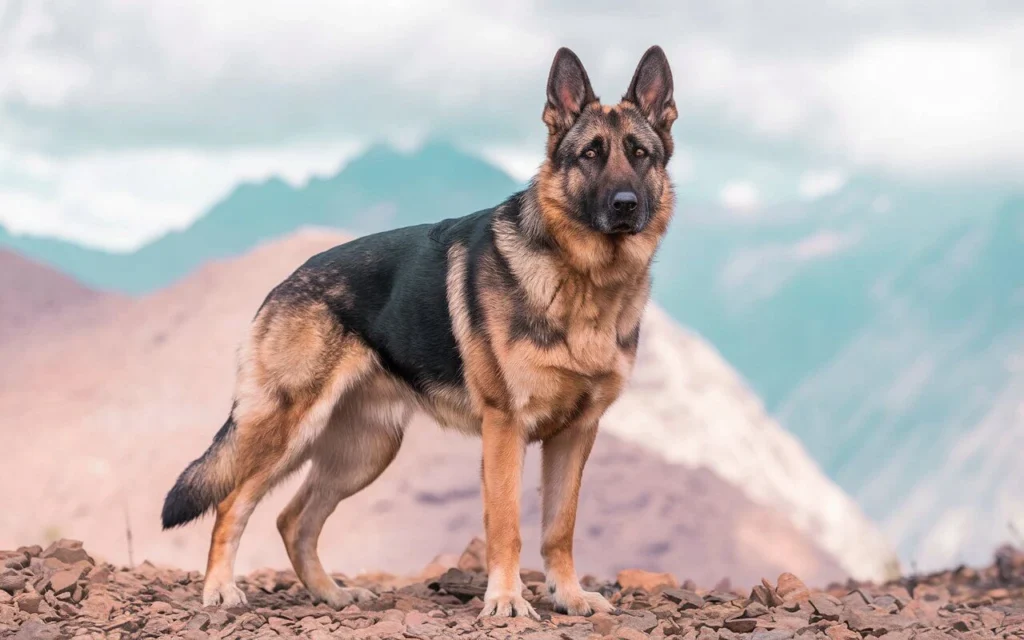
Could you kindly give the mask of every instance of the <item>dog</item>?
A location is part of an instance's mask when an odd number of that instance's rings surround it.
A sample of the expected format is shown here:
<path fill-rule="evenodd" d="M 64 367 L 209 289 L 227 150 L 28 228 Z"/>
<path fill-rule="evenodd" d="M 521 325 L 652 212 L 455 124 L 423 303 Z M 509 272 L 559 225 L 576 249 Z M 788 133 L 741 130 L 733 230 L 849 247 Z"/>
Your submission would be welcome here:
<path fill-rule="evenodd" d="M 666 166 L 674 151 L 670 128 L 677 117 L 670 66 L 663 50 L 655 45 L 644 54 L 620 103 L 602 106 L 578 57 L 566 47 L 557 52 L 549 74 L 543 119 L 548 131 L 545 160 L 528 187 L 496 207 L 461 217 L 364 236 L 312 257 L 269 293 L 253 320 L 239 352 L 233 407 L 207 451 L 184 470 L 164 501 L 163 529 L 177 527 L 216 509 L 203 594 L 203 605 L 240 606 L 247 600 L 234 581 L 233 568 L 240 537 L 259 499 L 282 479 L 309 461 L 307 479 L 276 521 L 297 576 L 316 599 L 338 609 L 374 596 L 367 590 L 341 587 L 327 574 L 316 552 L 322 527 L 339 502 L 371 484 L 395 458 L 412 412 L 421 409 L 443 426 L 482 437 L 482 487 L 488 582 L 481 616 L 539 616 L 523 597 L 519 566 L 521 470 L 527 444 L 542 443 L 542 550 L 548 586 L 555 610 L 579 616 L 613 609 L 604 596 L 581 589 L 573 563 L 573 538 L 581 477 L 605 410 L 619 395 L 634 365 L 643 311 L 649 297 L 651 262 L 673 214 L 674 194 Z"/>

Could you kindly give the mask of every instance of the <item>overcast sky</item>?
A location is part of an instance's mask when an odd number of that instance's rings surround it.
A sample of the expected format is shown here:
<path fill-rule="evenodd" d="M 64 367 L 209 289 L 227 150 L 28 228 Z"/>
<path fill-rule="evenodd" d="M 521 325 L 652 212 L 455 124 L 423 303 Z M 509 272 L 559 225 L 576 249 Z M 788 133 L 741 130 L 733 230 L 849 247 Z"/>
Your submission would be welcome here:
<path fill-rule="evenodd" d="M 676 134 L 681 151 L 674 170 L 682 190 L 715 151 L 726 173 L 735 161 L 736 179 L 711 188 L 727 206 L 756 207 L 766 189 L 744 157 L 802 172 L 797 190 L 806 198 L 836 188 L 852 171 L 879 171 L 907 180 L 989 182 L 1024 180 L 1024 3 L 1019 0 L 845 0 L 649 0 L 634 6 L 609 0 L 487 3 L 467 0 L 340 2 L 336 0 L 92 0 L 88 2 L 0 0 L 0 222 L 17 232 L 53 234 L 114 248 L 130 248 L 170 228 L 182 227 L 239 181 L 280 174 L 298 185 L 312 174 L 330 173 L 360 148 L 379 138 L 412 147 L 426 135 L 440 135 L 492 159 L 524 179 L 541 159 L 544 129 L 540 121 L 547 70 L 556 47 L 568 45 L 580 55 L 601 97 L 613 102 L 623 93 L 639 57 L 650 44 L 662 44 L 673 66 L 681 118 Z"/>

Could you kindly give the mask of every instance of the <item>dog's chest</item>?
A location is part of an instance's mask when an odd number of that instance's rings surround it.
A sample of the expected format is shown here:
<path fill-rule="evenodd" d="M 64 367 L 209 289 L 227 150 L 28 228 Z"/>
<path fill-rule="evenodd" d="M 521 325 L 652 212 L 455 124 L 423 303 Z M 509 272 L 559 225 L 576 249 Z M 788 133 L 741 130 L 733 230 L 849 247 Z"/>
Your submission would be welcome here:
<path fill-rule="evenodd" d="M 511 407 L 523 422 L 537 430 L 545 430 L 558 423 L 594 419 L 618 396 L 632 369 L 633 354 L 621 346 L 620 334 L 623 301 L 618 299 L 587 302 L 568 295 L 558 308 L 561 312 L 552 314 L 547 318 L 553 338 L 540 342 L 528 339 L 509 339 L 500 360 Z"/>

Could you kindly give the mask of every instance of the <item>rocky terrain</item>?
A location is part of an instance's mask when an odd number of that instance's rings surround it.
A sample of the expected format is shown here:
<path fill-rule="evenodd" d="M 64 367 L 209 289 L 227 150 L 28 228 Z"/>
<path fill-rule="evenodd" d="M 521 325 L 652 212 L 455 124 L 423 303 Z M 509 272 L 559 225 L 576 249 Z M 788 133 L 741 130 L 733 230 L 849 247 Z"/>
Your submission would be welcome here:
<path fill-rule="evenodd" d="M 460 557 L 436 560 L 412 578 L 387 575 L 334 576 L 343 583 L 370 589 L 377 598 L 337 611 L 313 602 L 291 572 L 260 569 L 239 580 L 250 605 L 227 610 L 201 607 L 201 574 L 144 563 L 130 570 L 94 560 L 78 541 L 61 540 L 44 549 L 37 545 L 0 553 L 0 636 L 24 640 L 54 640 L 60 638 L 184 638 L 188 640 L 270 638 L 474 638 L 554 640 L 676 638 L 688 640 L 855 640 L 878 637 L 884 640 L 1024 638 L 1024 553 L 1008 548 L 999 549 L 994 565 L 978 570 L 962 567 L 954 571 L 911 577 L 878 585 L 852 582 L 811 590 L 791 572 L 742 590 L 724 582 L 708 590 L 669 574 L 622 570 L 614 582 L 584 577 L 584 587 L 604 593 L 618 610 L 583 618 L 553 612 L 540 571 L 524 570 L 525 596 L 542 616 L 540 621 L 521 618 L 476 620 L 486 584 L 482 540 L 473 540 Z"/>

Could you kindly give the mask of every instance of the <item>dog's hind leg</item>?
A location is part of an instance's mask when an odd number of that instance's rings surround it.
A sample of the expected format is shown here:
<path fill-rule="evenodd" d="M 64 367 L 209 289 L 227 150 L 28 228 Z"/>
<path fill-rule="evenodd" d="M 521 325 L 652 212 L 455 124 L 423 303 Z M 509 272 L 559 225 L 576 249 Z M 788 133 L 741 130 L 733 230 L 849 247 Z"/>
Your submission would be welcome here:
<path fill-rule="evenodd" d="M 217 506 L 216 520 L 212 534 L 203 593 L 203 606 L 222 605 L 226 608 L 246 604 L 246 597 L 234 582 L 234 563 L 240 539 L 248 520 L 259 500 L 271 486 L 266 475 L 246 479 L 224 500 Z"/>
<path fill-rule="evenodd" d="M 245 603 L 245 595 L 234 583 L 234 563 L 243 530 L 258 502 L 274 485 L 308 460 L 329 422 L 341 397 L 352 390 L 376 365 L 372 353 L 359 341 L 347 337 L 322 305 L 276 307 L 269 303 L 257 318 L 250 342 L 243 350 L 240 363 L 234 417 L 237 426 L 229 444 L 230 453 L 222 459 L 234 489 L 217 506 L 217 516 L 213 531 L 203 597 L 204 605 L 223 605 L 228 607 Z"/>
<path fill-rule="evenodd" d="M 351 409 L 357 401 L 346 407 L 347 400 L 342 400 L 342 405 L 313 448 L 311 468 L 303 485 L 278 518 L 278 527 L 296 573 L 314 597 L 337 609 L 375 596 L 365 589 L 340 587 L 325 570 L 317 553 L 318 540 L 325 522 L 341 501 L 371 484 L 392 462 L 401 445 L 404 428 L 412 409 L 399 403 L 391 405 L 391 411 L 370 412 Z"/>
<path fill-rule="evenodd" d="M 240 540 L 249 518 L 262 497 L 282 479 L 295 470 L 308 458 L 308 447 L 304 447 L 294 434 L 301 429 L 321 431 L 327 423 L 327 415 L 317 415 L 313 409 L 306 412 L 305 418 L 297 421 L 287 411 L 282 409 L 270 417 L 260 420 L 247 420 L 243 417 L 239 422 L 234 465 L 236 482 L 234 490 L 217 506 L 203 593 L 204 606 L 220 605 L 230 607 L 245 604 L 246 598 L 234 581 L 234 564 Z"/>

